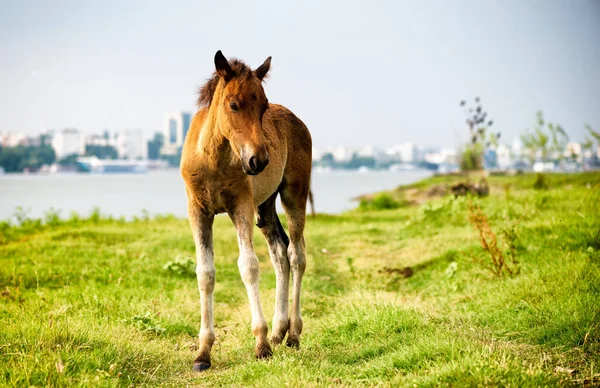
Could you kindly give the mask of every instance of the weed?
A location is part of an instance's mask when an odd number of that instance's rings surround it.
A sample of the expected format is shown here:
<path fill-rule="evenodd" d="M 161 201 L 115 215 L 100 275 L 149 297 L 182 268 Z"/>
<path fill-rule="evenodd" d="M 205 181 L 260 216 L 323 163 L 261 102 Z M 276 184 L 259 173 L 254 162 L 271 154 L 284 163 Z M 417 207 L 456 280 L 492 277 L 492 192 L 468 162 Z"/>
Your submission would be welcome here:
<path fill-rule="evenodd" d="M 44 223 L 49 226 L 56 226 L 60 224 L 61 222 L 60 215 L 60 211 L 52 208 L 49 209 L 49 210 L 45 212 L 44 217 Z"/>
<path fill-rule="evenodd" d="M 515 227 L 505 228 L 502 232 L 505 237 L 505 243 L 508 247 L 508 252 L 509 260 L 507 261 L 502 250 L 498 245 L 498 241 L 496 236 L 489 225 L 488 218 L 479 206 L 475 205 L 469 200 L 469 220 L 474 226 L 478 233 L 481 245 L 484 251 L 488 253 L 491 263 L 484 265 L 496 275 L 500 277 L 505 272 L 512 276 L 519 272 L 519 268 L 515 256 L 515 249 L 514 242 L 516 238 L 516 234 Z"/>
<path fill-rule="evenodd" d="M 546 194 L 542 194 L 540 195 L 536 195 L 535 198 L 535 205 L 536 209 L 541 211 L 542 210 L 547 209 L 549 200 L 550 197 Z"/>
<path fill-rule="evenodd" d="M 458 268 L 458 265 L 456 261 L 452 261 L 448 266 L 445 271 L 445 275 L 449 278 L 453 277 L 455 274 Z"/>
<path fill-rule="evenodd" d="M 142 221 L 150 221 L 152 217 L 151 216 L 150 212 L 147 209 L 143 209 L 141 212 L 141 217 L 140 217 Z"/>
<path fill-rule="evenodd" d="M 508 201 L 511 199 L 511 186 L 509 183 L 505 183 L 503 186 L 505 196 L 505 200 Z"/>
<path fill-rule="evenodd" d="M 75 211 L 71 211 L 68 221 L 67 220 L 68 224 L 75 226 L 78 225 L 81 220 L 80 214 Z"/>
<path fill-rule="evenodd" d="M 596 248 L 592 246 L 589 246 L 586 250 L 585 252 L 590 261 L 595 261 L 600 263 L 600 249 Z"/>
<path fill-rule="evenodd" d="M 355 277 L 355 268 L 353 262 L 354 264 L 354 259 L 351 257 L 347 257 L 346 259 L 349 269 L 349 270 L 353 277 L 354 275 Z"/>
<path fill-rule="evenodd" d="M 167 270 L 182 276 L 191 277 L 196 277 L 195 268 L 196 263 L 192 260 L 190 256 L 183 256 L 179 255 L 173 260 L 166 263 L 163 268 Z"/>
<path fill-rule="evenodd" d="M 510 264 L 514 270 L 518 273 L 519 269 L 518 263 L 516 257 L 516 241 L 518 237 L 517 226 L 519 226 L 515 223 L 512 223 L 507 226 L 501 229 L 501 234 L 503 238 L 503 242 L 506 248 L 506 252 L 509 259 Z"/>
<path fill-rule="evenodd" d="M 89 220 L 93 223 L 97 223 L 101 221 L 102 217 L 102 215 L 99 208 L 98 207 L 94 207 L 90 215 Z"/>
<path fill-rule="evenodd" d="M 541 173 L 536 174 L 536 179 L 532 187 L 536 190 L 547 190 L 548 188 L 548 184 L 547 184 L 545 175 Z"/>
<path fill-rule="evenodd" d="M 403 204 L 393 198 L 388 194 L 382 193 L 378 194 L 371 199 L 361 198 L 359 205 L 359 210 L 363 211 L 372 210 L 386 210 L 400 208 Z"/>
<path fill-rule="evenodd" d="M 162 334 L 167 330 L 154 321 L 150 312 L 146 312 L 145 314 L 141 315 L 136 315 L 129 319 L 128 322 L 141 331 L 150 333 L 158 335 Z"/>
<path fill-rule="evenodd" d="M 16 220 L 17 221 L 17 225 L 23 225 L 29 221 L 28 214 L 30 212 L 27 208 L 27 210 L 20 206 L 18 206 L 15 210 L 13 214 L 13 216 Z"/>

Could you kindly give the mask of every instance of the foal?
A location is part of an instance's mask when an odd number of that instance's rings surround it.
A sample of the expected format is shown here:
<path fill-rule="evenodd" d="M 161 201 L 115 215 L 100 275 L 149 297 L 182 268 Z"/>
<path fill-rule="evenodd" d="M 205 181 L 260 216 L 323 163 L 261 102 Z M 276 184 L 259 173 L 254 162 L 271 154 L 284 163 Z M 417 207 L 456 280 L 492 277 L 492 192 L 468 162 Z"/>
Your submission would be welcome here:
<path fill-rule="evenodd" d="M 268 357 L 273 353 L 266 336 L 268 330 L 259 299 L 259 265 L 253 246 L 253 220 L 256 215 L 257 224 L 266 240 L 276 275 L 276 300 L 270 341 L 275 345 L 281 343 L 287 334 L 287 346 L 298 346 L 302 325 L 300 310 L 301 283 L 306 264 L 305 255 L 304 229 L 307 198 L 309 192 L 312 158 L 312 142 L 310 134 L 305 124 L 284 106 L 269 103 L 262 86 L 262 82 L 270 68 L 271 56 L 254 71 L 237 59 L 228 61 L 219 50 L 214 57 L 216 71 L 201 89 L 198 101 L 199 109 L 192 121 L 184 144 L 181 162 L 181 173 L 185 182 L 188 201 L 188 216 L 195 243 L 197 260 L 196 270 L 200 294 L 201 320 L 199 356 L 194 361 L 194 370 L 201 371 L 211 367 L 210 351 L 215 339 L 213 315 L 213 296 L 215 281 L 215 271 L 212 241 L 212 227 L 215 214 L 227 212 L 232 220 L 237 232 L 239 250 L 238 267 L 247 292 L 252 314 L 252 330 L 256 340 L 255 353 L 257 358 Z M 279 193 L 289 226 L 289 240 L 278 218 L 275 202 Z M 289 286 L 290 270 L 292 275 L 292 305 L 289 317 Z"/>

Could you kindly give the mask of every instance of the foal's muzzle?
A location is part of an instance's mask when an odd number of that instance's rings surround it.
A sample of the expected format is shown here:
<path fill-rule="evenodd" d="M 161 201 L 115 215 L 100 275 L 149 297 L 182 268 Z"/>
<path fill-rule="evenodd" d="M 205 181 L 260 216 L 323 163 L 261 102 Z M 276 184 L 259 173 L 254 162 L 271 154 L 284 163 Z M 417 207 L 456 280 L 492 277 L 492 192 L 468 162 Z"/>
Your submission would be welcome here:
<path fill-rule="evenodd" d="M 269 158 L 268 154 L 265 149 L 255 153 L 245 151 L 244 149 L 241 156 L 243 170 L 246 174 L 251 175 L 256 175 L 262 172 L 269 163 Z"/>

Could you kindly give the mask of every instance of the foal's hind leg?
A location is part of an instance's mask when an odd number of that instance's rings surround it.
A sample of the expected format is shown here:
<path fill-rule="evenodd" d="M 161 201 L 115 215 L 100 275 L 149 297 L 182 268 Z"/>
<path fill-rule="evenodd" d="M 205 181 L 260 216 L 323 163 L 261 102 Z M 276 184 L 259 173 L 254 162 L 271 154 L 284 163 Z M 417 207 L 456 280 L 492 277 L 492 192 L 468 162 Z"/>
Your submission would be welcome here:
<path fill-rule="evenodd" d="M 271 342 L 276 345 L 281 343 L 287 332 L 289 325 L 288 311 L 289 309 L 289 279 L 290 267 L 287 252 L 289 240 L 281 224 L 276 212 L 276 204 L 277 193 L 274 193 L 268 200 L 258 207 L 259 225 L 261 231 L 267 242 L 271 259 L 273 264 L 276 276 L 276 294 L 275 309 L 272 324 Z"/>
<path fill-rule="evenodd" d="M 288 226 L 290 234 L 290 243 L 288 247 L 288 256 L 290 264 L 292 277 L 292 306 L 290 320 L 290 325 L 286 345 L 291 346 L 298 347 L 303 324 L 300 309 L 300 302 L 302 278 L 306 267 L 305 243 L 303 235 L 306 215 L 306 204 L 309 188 L 305 182 L 298 182 L 297 184 L 287 183 L 281 191 L 282 204 L 288 219 Z"/>
<path fill-rule="evenodd" d="M 272 351 L 267 339 L 267 334 L 268 328 L 261 307 L 259 297 L 259 263 L 253 247 L 253 228 L 254 210 L 253 205 L 246 206 L 242 205 L 229 214 L 236 228 L 238 236 L 239 252 L 238 265 L 241 277 L 245 285 L 249 300 L 252 316 L 252 320 L 251 327 L 256 340 L 255 354 L 257 358 L 264 358 L 272 355 Z"/>

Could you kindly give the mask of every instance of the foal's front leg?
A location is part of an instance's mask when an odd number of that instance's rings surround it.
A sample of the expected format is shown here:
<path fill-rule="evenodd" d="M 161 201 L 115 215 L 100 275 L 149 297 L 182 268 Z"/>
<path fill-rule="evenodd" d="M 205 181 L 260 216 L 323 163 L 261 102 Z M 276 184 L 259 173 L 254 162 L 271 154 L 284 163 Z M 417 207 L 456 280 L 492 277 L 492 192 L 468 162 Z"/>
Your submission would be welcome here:
<path fill-rule="evenodd" d="M 252 206 L 244 209 L 239 209 L 230 215 L 236 228 L 238 237 L 239 253 L 238 265 L 241 277 L 246 287 L 252 315 L 252 320 L 251 327 L 256 340 L 255 354 L 256 358 L 265 358 L 272 355 L 272 351 L 267 339 L 268 328 L 263 314 L 259 298 L 259 263 L 253 247 L 253 218 L 254 214 Z"/>
<path fill-rule="evenodd" d="M 194 204 L 190 203 L 188 207 L 188 216 L 195 243 L 197 260 L 196 271 L 200 296 L 201 316 L 201 328 L 199 334 L 199 354 L 194 363 L 193 370 L 198 371 L 202 371 L 211 367 L 211 361 L 210 352 L 215 339 L 213 315 L 213 297 L 215 282 L 215 272 L 212 239 L 212 228 L 214 217 L 204 215 L 196 209 Z"/>

